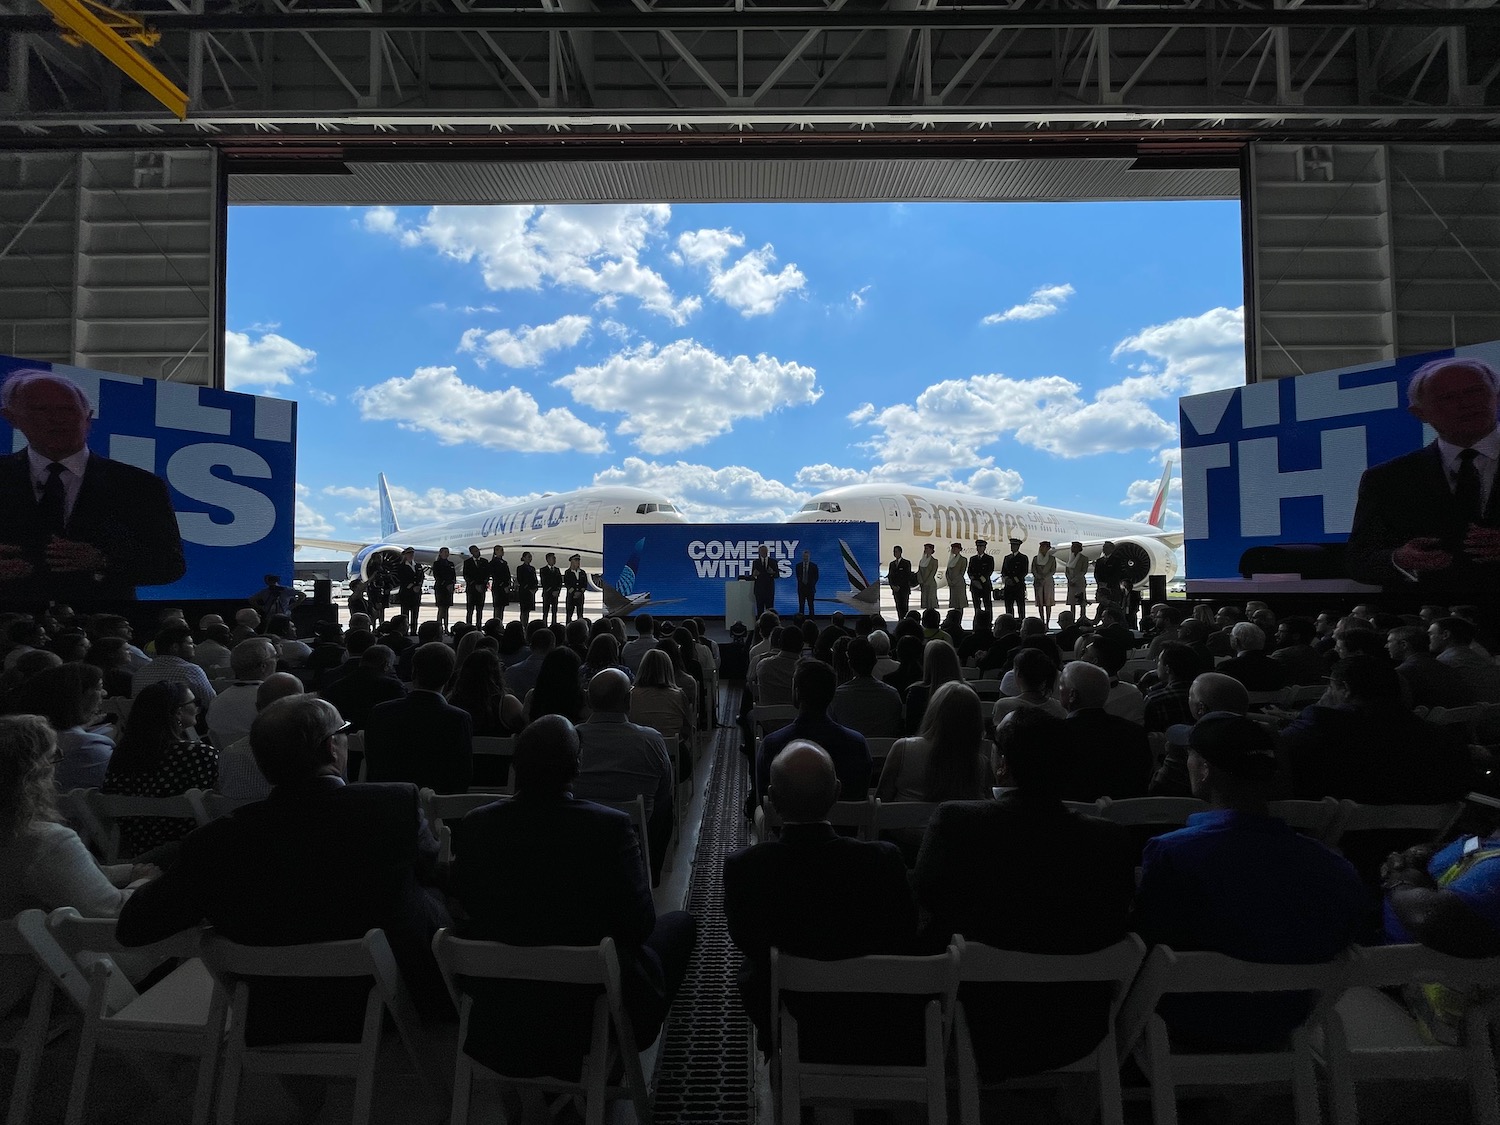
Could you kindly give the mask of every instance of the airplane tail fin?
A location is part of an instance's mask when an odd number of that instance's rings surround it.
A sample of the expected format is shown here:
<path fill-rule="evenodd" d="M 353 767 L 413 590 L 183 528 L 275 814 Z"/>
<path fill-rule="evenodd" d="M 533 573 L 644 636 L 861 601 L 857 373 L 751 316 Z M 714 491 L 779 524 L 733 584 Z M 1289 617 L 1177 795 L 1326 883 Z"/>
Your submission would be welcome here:
<path fill-rule="evenodd" d="M 393 535 L 399 533 L 401 529 L 393 508 L 388 485 L 384 473 L 379 473 L 378 478 L 378 496 L 381 530 L 383 538 L 388 538 Z"/>
<path fill-rule="evenodd" d="M 1163 526 L 1167 497 L 1170 485 L 1173 466 L 1173 461 L 1168 459 L 1154 500 L 1150 512 L 1148 522 L 1151 526 L 1159 528 Z"/>
<path fill-rule="evenodd" d="M 845 540 L 839 539 L 840 552 L 847 578 L 856 593 L 868 588 L 869 584 L 860 565 L 855 558 L 852 550 Z"/>
<path fill-rule="evenodd" d="M 840 554 L 851 590 L 836 595 L 836 600 L 864 612 L 869 612 L 878 607 L 879 587 L 869 583 L 851 548 L 845 540 L 839 539 Z"/>
<path fill-rule="evenodd" d="M 616 616 L 629 606 L 629 600 L 612 583 L 601 581 L 603 605 L 607 616 Z"/>

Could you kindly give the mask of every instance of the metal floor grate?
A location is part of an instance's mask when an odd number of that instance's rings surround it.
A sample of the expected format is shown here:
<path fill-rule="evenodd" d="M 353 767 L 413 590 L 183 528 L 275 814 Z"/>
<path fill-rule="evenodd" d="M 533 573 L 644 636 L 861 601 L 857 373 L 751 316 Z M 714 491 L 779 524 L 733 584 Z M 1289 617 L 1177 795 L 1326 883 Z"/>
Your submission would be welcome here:
<path fill-rule="evenodd" d="M 739 957 L 729 937 L 723 909 L 723 859 L 748 841 L 742 807 L 746 780 L 738 727 L 718 728 L 706 761 L 711 761 L 702 823 L 688 897 L 688 909 L 698 920 L 697 944 L 668 1023 L 658 1057 L 654 1117 L 659 1125 L 708 1122 L 751 1123 L 754 1119 L 754 1072 L 751 1028 L 736 995 L 735 976 Z M 720 713 L 732 716 L 738 713 L 739 690 L 726 686 Z"/>

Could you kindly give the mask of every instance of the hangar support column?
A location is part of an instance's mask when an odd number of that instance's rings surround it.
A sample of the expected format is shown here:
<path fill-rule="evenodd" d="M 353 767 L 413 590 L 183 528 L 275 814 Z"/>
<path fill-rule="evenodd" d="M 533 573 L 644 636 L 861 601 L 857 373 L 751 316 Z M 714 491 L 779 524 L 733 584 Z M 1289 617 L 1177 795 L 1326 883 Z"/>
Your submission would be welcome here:
<path fill-rule="evenodd" d="M 223 260 L 226 189 L 215 149 L 62 149 L 8 152 L 0 165 L 0 353 L 200 385 L 215 385 L 223 370 Z"/>
<path fill-rule="evenodd" d="M 1500 145 L 1348 144 L 1256 144 L 1250 150 L 1244 187 L 1246 221 L 1247 365 L 1251 382 L 1347 366 L 1387 362 L 1401 356 L 1500 339 Z"/>

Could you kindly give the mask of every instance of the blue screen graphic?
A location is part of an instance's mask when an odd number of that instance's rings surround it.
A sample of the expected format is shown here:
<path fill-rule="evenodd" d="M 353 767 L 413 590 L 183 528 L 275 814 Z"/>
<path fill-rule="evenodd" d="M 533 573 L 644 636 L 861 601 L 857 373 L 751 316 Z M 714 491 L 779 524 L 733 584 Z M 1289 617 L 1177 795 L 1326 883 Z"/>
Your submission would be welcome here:
<path fill-rule="evenodd" d="M 819 568 L 816 609 L 819 614 L 868 612 L 852 596 L 860 586 L 877 582 L 880 553 L 879 524 L 850 521 L 846 523 L 640 524 L 606 524 L 604 528 L 602 577 L 622 595 L 642 600 L 642 608 L 672 615 L 721 616 L 725 611 L 725 583 L 747 579 L 762 542 L 778 565 L 775 609 L 790 616 L 798 607 L 794 569 L 805 549 Z M 846 566 L 840 542 L 848 546 L 853 566 Z"/>
<path fill-rule="evenodd" d="M 244 598 L 262 587 L 264 574 L 276 573 L 290 580 L 294 531 L 297 404 L 289 401 L 0 355 L 0 383 L 17 370 L 49 370 L 80 386 L 96 411 L 87 444 L 91 452 L 151 472 L 166 482 L 181 535 L 187 568 L 184 577 L 168 585 L 138 587 L 140 600 Z M 26 437 L 0 417 L 0 456 L 26 448 Z"/>
<path fill-rule="evenodd" d="M 1433 432 L 1408 413 L 1407 386 L 1414 371 L 1431 360 L 1456 356 L 1477 358 L 1500 366 L 1500 343 L 1488 343 L 1406 357 L 1385 365 L 1316 373 L 1182 398 L 1180 408 L 1186 573 L 1193 579 L 1239 578 L 1240 557 L 1252 547 L 1286 544 L 1341 543 L 1351 530 L 1360 479 L 1365 469 L 1416 450 L 1434 439 Z"/>

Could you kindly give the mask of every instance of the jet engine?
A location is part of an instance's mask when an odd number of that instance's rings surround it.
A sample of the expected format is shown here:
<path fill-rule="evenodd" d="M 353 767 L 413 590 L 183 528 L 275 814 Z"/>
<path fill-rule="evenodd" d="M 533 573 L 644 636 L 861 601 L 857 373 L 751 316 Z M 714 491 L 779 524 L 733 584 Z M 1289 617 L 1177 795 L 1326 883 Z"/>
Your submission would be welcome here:
<path fill-rule="evenodd" d="M 1123 556 L 1129 566 L 1129 579 L 1133 587 L 1144 583 L 1150 574 L 1164 574 L 1169 582 L 1175 574 L 1177 566 L 1175 552 L 1159 540 L 1144 537 L 1136 538 L 1114 539 L 1116 555 Z"/>
<path fill-rule="evenodd" d="M 403 548 L 393 544 L 371 544 L 360 549 L 351 559 L 348 566 L 348 576 L 351 581 L 358 579 L 364 580 L 372 593 L 384 597 L 395 588 L 394 571 L 400 560 Z"/>

